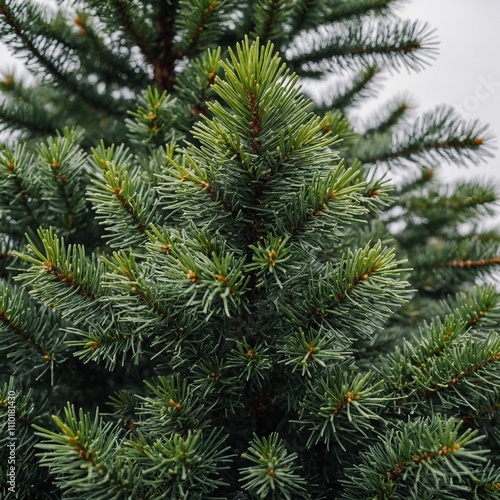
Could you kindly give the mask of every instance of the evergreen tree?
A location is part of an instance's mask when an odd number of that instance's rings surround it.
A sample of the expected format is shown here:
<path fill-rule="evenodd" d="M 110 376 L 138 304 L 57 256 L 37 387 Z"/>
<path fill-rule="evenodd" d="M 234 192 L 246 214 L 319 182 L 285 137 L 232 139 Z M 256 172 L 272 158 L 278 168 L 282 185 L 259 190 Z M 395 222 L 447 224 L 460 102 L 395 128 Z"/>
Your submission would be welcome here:
<path fill-rule="evenodd" d="M 444 162 L 474 163 L 491 154 L 491 132 L 476 122 L 467 123 L 445 106 L 415 118 L 409 100 L 397 98 L 365 123 L 354 127 L 351 112 L 373 93 L 380 72 L 389 66 L 420 69 L 435 51 L 434 35 L 426 25 L 398 18 L 395 0 L 191 0 L 62 0 L 56 5 L 17 0 L 0 0 L 0 34 L 30 73 L 3 75 L 0 120 L 7 137 L 0 151 L 0 257 L 1 443 L 0 496 L 8 498 L 170 499 L 333 498 L 497 498 L 500 491 L 498 412 L 500 405 L 500 294 L 487 280 L 499 262 L 499 231 L 479 229 L 498 197 L 495 187 L 483 181 L 444 186 L 434 174 Z M 333 72 L 347 75 L 322 103 L 314 103 L 300 90 L 298 79 L 321 79 Z M 403 179 L 395 186 L 390 177 L 395 174 Z"/>

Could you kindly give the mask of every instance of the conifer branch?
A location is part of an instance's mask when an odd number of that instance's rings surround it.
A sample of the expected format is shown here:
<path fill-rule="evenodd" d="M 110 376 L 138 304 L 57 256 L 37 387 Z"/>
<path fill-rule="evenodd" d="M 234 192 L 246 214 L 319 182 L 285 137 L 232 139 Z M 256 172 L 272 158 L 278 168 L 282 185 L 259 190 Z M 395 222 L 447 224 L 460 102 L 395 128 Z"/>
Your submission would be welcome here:
<path fill-rule="evenodd" d="M 348 82 L 340 85 L 331 93 L 332 95 L 327 101 L 316 107 L 315 112 L 321 114 L 329 110 L 339 110 L 343 112 L 347 109 L 358 105 L 360 100 L 370 97 L 374 94 L 376 78 L 380 73 L 380 69 L 375 66 L 369 66 Z"/>
<path fill-rule="evenodd" d="M 29 363 L 25 363 L 24 370 L 30 373 L 35 372 L 38 380 L 42 377 L 47 370 L 53 369 L 53 365 L 63 359 L 61 343 L 65 336 L 59 332 L 60 322 L 58 316 L 49 309 L 36 303 L 22 290 L 18 287 L 4 282 L 0 282 L 0 334 L 2 338 L 2 344 L 0 351 L 4 352 L 6 358 L 18 363 L 20 359 L 29 359 Z"/>
<path fill-rule="evenodd" d="M 439 106 L 436 110 L 426 113 L 412 124 L 395 131 L 391 144 L 384 143 L 376 145 L 369 142 L 357 151 L 357 156 L 363 163 L 372 163 L 385 162 L 391 164 L 406 164 L 411 161 L 426 161 L 430 163 L 438 163 L 443 160 L 463 163 L 491 156 L 491 136 L 488 127 L 481 126 L 476 122 L 467 123 L 460 121 L 453 109 Z"/>
<path fill-rule="evenodd" d="M 495 265 L 500 264 L 500 257 L 495 257 L 491 258 L 475 260 L 453 260 L 439 264 L 444 267 L 453 267 L 464 268 L 469 269 L 475 267 Z"/>
<path fill-rule="evenodd" d="M 194 2 L 190 1 L 180 0 L 179 5 L 179 11 L 177 17 L 177 26 L 182 35 L 182 39 L 179 48 L 183 56 L 192 57 L 201 52 L 204 48 L 209 46 L 216 37 L 219 31 L 223 28 L 227 18 L 226 9 L 233 7 L 232 1 L 224 0 L 198 0 Z"/>
<path fill-rule="evenodd" d="M 42 84 L 32 88 L 8 75 L 0 86 L 5 96 L 0 109 L 34 127 L 13 137 L 25 145 L 0 151 L 0 349 L 6 360 L 0 372 L 11 380 L 0 387 L 0 434 L 7 437 L 17 423 L 16 496 L 90 498 L 334 498 L 493 497 L 500 481 L 497 461 L 500 367 L 500 294 L 492 287 L 475 287 L 475 281 L 497 269 L 499 231 L 474 231 L 499 196 L 492 183 L 463 183 L 444 189 L 432 175 L 439 160 L 475 160 L 490 155 L 490 132 L 476 123 L 464 123 L 446 107 L 408 123 L 408 99 L 390 102 L 360 129 L 345 112 L 369 92 L 377 68 L 405 66 L 418 70 L 435 51 L 433 35 L 425 25 L 398 20 L 391 0 L 216 0 L 59 1 L 60 10 L 49 7 L 46 16 L 29 1 L 0 0 L 0 8 L 7 4 L 20 32 L 7 25 L 3 9 L 0 18 L 6 42 L 44 75 Z M 298 74 L 319 77 L 334 69 L 349 69 L 350 74 L 319 109 L 325 117 L 318 117 L 271 43 L 249 42 L 258 34 L 275 41 Z M 418 169 L 393 192 L 384 167 L 418 164 Z M 41 128 L 74 123 L 41 143 L 36 141 L 38 113 Z M 87 93 L 106 105 L 97 113 L 80 97 Z M 225 41 L 242 39 L 219 65 Z M 0 495 L 10 491 L 4 468 L 0 472 Z M 116 118 L 127 107 L 133 109 L 125 123 Z M 138 97 L 139 88 L 150 80 L 156 84 Z M 91 413 L 60 404 L 68 399 Z M 106 416 L 97 410 L 107 403 L 112 409 Z M 46 420 L 51 410 L 55 429 Z M 13 408 L 18 382 L 20 398 Z M 37 390 L 25 395 L 23 385 Z"/>
<path fill-rule="evenodd" d="M 81 408 L 77 414 L 74 407 L 68 404 L 65 410 L 65 422 L 57 417 L 53 417 L 60 434 L 49 430 L 38 425 L 32 425 L 37 430 L 36 434 L 44 440 L 36 446 L 40 450 L 46 450 L 39 453 L 41 465 L 53 469 L 55 466 L 62 487 L 70 494 L 80 494 L 85 492 L 88 496 L 102 490 L 103 479 L 106 478 L 104 489 L 110 497 L 121 495 L 125 492 L 130 495 L 142 490 L 140 483 L 134 484 L 130 479 L 129 469 L 123 469 L 122 462 L 113 455 L 114 444 L 119 438 L 120 432 L 112 423 L 104 424 L 97 411 L 92 421 L 89 413 L 85 414 Z M 79 481 L 72 484 L 65 483 L 63 478 L 72 476 L 75 472 L 79 474 Z M 56 465 L 53 460 L 58 454 L 66 457 L 65 463 Z M 135 469 L 135 478 L 139 477 Z"/>
<path fill-rule="evenodd" d="M 426 383 L 427 387 L 421 397 L 428 398 L 436 396 L 442 391 L 453 389 L 455 385 L 465 382 L 476 376 L 483 371 L 487 373 L 488 377 L 480 376 L 482 380 L 487 379 L 487 384 L 496 385 L 498 377 L 491 371 L 499 368 L 495 365 L 500 359 L 500 342 L 498 337 L 490 336 L 485 342 L 479 345 L 472 345 L 475 343 L 468 337 L 462 350 L 470 354 L 468 358 L 464 356 L 457 356 L 456 351 L 451 353 L 451 364 L 457 364 L 447 369 L 448 373 L 442 373 L 437 377 L 441 380 Z M 467 363 L 463 363 L 460 358 L 467 359 Z"/>
<path fill-rule="evenodd" d="M 159 223 L 159 218 L 156 209 L 158 201 L 154 195 L 153 188 L 142 180 L 140 171 L 129 168 L 130 157 L 126 156 L 128 152 L 121 149 L 115 151 L 115 147 L 107 148 L 102 144 L 99 148 L 94 149 L 92 161 L 95 169 L 94 179 L 92 179 L 93 186 L 89 190 L 89 199 L 92 203 L 99 219 L 105 224 L 111 246 L 122 248 L 130 246 L 137 246 L 140 242 L 145 243 L 146 239 L 146 230 L 150 223 Z M 127 232 L 127 238 L 123 238 L 122 230 Z"/>
<path fill-rule="evenodd" d="M 23 225 L 25 221 L 30 225 L 37 223 L 37 218 L 33 204 L 30 199 L 33 195 L 33 184 L 28 185 L 28 170 L 33 160 L 32 155 L 27 152 L 24 145 L 16 148 L 14 152 L 7 148 L 0 150 L 0 168 L 0 186 L 3 192 L 0 196 L 0 201 L 4 206 L 4 199 L 6 202 L 3 210 L 16 220 L 19 225 Z"/>
<path fill-rule="evenodd" d="M 254 20 L 255 25 L 254 29 L 255 35 L 264 44 L 271 40 L 275 41 L 283 36 L 282 31 L 282 25 L 287 5 L 286 1 L 280 0 L 271 0 L 269 1 L 258 1 L 254 8 L 255 9 Z"/>
<path fill-rule="evenodd" d="M 253 465 L 240 468 L 241 480 L 244 489 L 262 498 L 277 495 L 288 500 L 298 493 L 305 494 L 305 481 L 297 472 L 298 467 L 294 463 L 297 457 L 295 453 L 288 452 L 277 433 L 273 433 L 267 438 L 259 438 L 256 434 L 249 444 L 248 451 L 241 456 Z"/>
<path fill-rule="evenodd" d="M 397 263 L 393 260 L 395 255 L 387 249 L 383 249 L 380 241 L 372 247 L 367 246 L 354 254 L 350 253 L 344 254 L 338 266 L 334 270 L 328 263 L 322 271 L 325 273 L 322 282 L 314 287 L 310 286 L 309 295 L 302 306 L 296 305 L 293 310 L 288 312 L 294 322 L 317 328 L 322 325 L 328 329 L 340 332 L 347 327 L 351 338 L 355 331 L 360 337 L 369 336 L 376 322 L 383 322 L 392 307 L 403 302 L 408 292 L 403 289 L 407 286 L 404 282 L 397 282 L 395 278 L 402 270 L 396 269 Z M 370 303 L 374 298 L 369 290 L 375 290 L 374 283 L 386 283 L 386 279 L 393 280 L 392 285 L 398 288 L 398 292 L 394 294 L 390 292 L 385 296 L 383 288 L 377 288 L 377 293 L 380 293 L 378 310 L 370 315 L 371 326 L 366 325 L 361 321 L 347 318 L 346 309 L 352 310 L 353 304 Z M 360 318 L 364 313 L 361 307 L 354 314 Z"/>
<path fill-rule="evenodd" d="M 292 32 L 298 32 L 315 26 L 316 17 L 315 13 L 322 14 L 324 3 L 320 0 L 299 0 L 293 3 L 292 9 L 291 22 L 293 28 Z"/>
<path fill-rule="evenodd" d="M 398 2 L 398 0 L 355 0 L 351 2 L 343 2 L 335 3 L 326 10 L 325 19 L 326 22 L 340 22 L 354 18 L 360 17 L 361 18 L 372 13 L 376 16 L 384 15 L 390 18 L 391 11 Z"/>
<path fill-rule="evenodd" d="M 151 54 L 151 50 L 143 36 L 140 35 L 134 24 L 134 13 L 130 11 L 126 1 L 122 0 L 111 0 L 110 4 L 113 6 L 113 9 L 116 13 L 120 21 L 121 26 L 140 50 L 147 62 L 153 63 L 153 59 Z"/>
<path fill-rule="evenodd" d="M 406 22 L 395 26 L 371 20 L 360 27 L 359 23 L 326 26 L 327 35 L 321 37 L 314 31 L 303 33 L 294 44 L 298 48 L 290 49 L 289 64 L 297 73 L 313 76 L 324 71 L 331 71 L 336 67 L 345 68 L 361 62 L 365 65 L 370 65 L 383 67 L 386 65 L 398 67 L 404 65 L 415 70 L 420 70 L 424 65 L 426 57 L 433 58 L 436 52 L 434 35 L 427 25 L 418 23 Z M 307 46 L 313 49 L 306 49 L 300 48 Z M 308 41 L 307 45 L 300 40 Z"/>
<path fill-rule="evenodd" d="M 23 129 L 37 135 L 45 136 L 54 133 L 57 127 L 57 126 L 46 119 L 45 113 L 38 114 L 36 120 L 32 113 L 31 113 L 24 108 L 15 106 L 11 103 L 5 102 L 0 102 L 0 111 L 1 129 L 4 130 L 8 128 L 15 129 Z"/>
<path fill-rule="evenodd" d="M 208 50 L 198 58 L 193 61 L 192 65 L 180 73 L 174 88 L 175 93 L 179 96 L 179 100 L 188 105 L 188 124 L 192 126 L 197 121 L 201 115 L 206 115 L 209 113 L 205 102 L 213 100 L 215 94 L 211 88 L 219 71 L 219 62 L 221 58 L 221 48 L 214 50 Z"/>
<path fill-rule="evenodd" d="M 51 357 L 49 353 L 45 351 L 42 345 L 37 342 L 29 333 L 20 326 L 14 323 L 11 319 L 1 307 L 0 309 L 0 321 L 3 323 L 4 327 L 12 331 L 18 337 L 23 341 L 31 344 L 47 362 L 51 362 Z"/>
<path fill-rule="evenodd" d="M 309 383 L 307 395 L 301 405 L 300 422 L 301 428 L 309 430 L 308 444 L 324 443 L 328 451 L 332 445 L 337 444 L 345 450 L 344 440 L 347 441 L 348 436 L 361 435 L 368 437 L 367 433 L 373 430 L 374 423 L 380 418 L 376 411 L 385 404 L 385 399 L 379 396 L 379 388 L 370 384 L 372 378 L 371 374 L 356 374 L 335 369 L 329 375 L 328 379 L 322 379 Z M 358 418 L 353 418 L 354 414 L 358 414 Z"/>
<path fill-rule="evenodd" d="M 136 62 L 131 62 L 131 53 L 126 55 L 117 51 L 107 43 L 102 29 L 95 25 L 89 15 L 83 12 L 77 12 L 73 22 L 78 28 L 78 32 L 74 33 L 71 29 L 67 28 L 61 30 L 60 25 L 66 26 L 67 21 L 64 16 L 58 13 L 62 18 L 57 26 L 57 18 L 44 27 L 47 37 L 56 40 L 59 45 L 77 53 L 81 68 L 88 73 L 94 73 L 99 75 L 101 80 L 109 88 L 116 87 L 120 85 L 126 88 L 142 88 L 150 81 L 150 77 L 142 66 Z M 97 61 L 95 55 L 100 55 Z M 122 108 L 124 103 L 120 102 Z"/>
<path fill-rule="evenodd" d="M 478 436 L 476 431 L 470 429 L 460 431 L 461 422 L 454 419 L 447 420 L 436 416 L 426 419 L 421 419 L 396 428 L 385 433 L 377 444 L 371 446 L 366 454 L 360 454 L 358 463 L 348 469 L 342 481 L 345 487 L 344 493 L 345 498 L 354 500 L 362 496 L 371 496 L 398 495 L 402 497 L 410 495 L 416 482 L 419 486 L 420 494 L 428 490 L 432 491 L 434 480 L 439 481 L 441 494 L 446 486 L 439 478 L 446 477 L 450 472 L 459 482 L 464 474 L 474 481 L 474 475 L 470 469 L 480 468 L 484 459 L 485 450 L 477 449 L 474 444 L 482 440 L 482 436 Z M 427 480 L 429 476 L 434 478 L 428 484 Z M 454 467 L 459 466 L 460 472 Z"/>
<path fill-rule="evenodd" d="M 62 64 L 65 60 L 57 63 L 46 54 L 41 47 L 37 46 L 36 37 L 32 36 L 24 27 L 22 23 L 16 16 L 16 12 L 4 1 L 0 8 L 0 19 L 9 26 L 18 41 L 26 51 L 30 54 L 30 58 L 34 58 L 61 86 L 66 88 L 73 94 L 82 98 L 84 102 L 89 104 L 96 109 L 104 111 L 111 115 L 116 114 L 116 106 L 110 105 L 109 100 L 102 99 L 99 95 L 91 91 L 80 83 L 73 75 L 65 70 Z M 20 10 L 20 13 L 26 13 Z"/>
<path fill-rule="evenodd" d="M 383 134 L 390 131 L 408 117 L 414 107 L 412 100 L 408 96 L 403 96 L 393 100 L 385 105 L 383 110 L 378 110 L 374 117 L 368 121 L 364 131 L 364 138 L 369 138 L 376 134 Z"/>
<path fill-rule="evenodd" d="M 34 288 L 31 293 L 45 304 L 58 310 L 62 310 L 64 315 L 71 314 L 82 319 L 86 318 L 89 311 L 98 307 L 98 299 L 103 295 L 101 279 L 103 272 L 103 265 L 96 260 L 95 254 L 89 261 L 85 255 L 85 249 L 82 245 L 66 246 L 63 238 L 57 238 L 52 229 L 39 229 L 38 234 L 43 246 L 42 252 L 28 234 L 28 251 L 25 253 L 14 251 L 14 255 L 32 264 L 27 273 L 19 276 L 20 280 L 29 281 Z"/>

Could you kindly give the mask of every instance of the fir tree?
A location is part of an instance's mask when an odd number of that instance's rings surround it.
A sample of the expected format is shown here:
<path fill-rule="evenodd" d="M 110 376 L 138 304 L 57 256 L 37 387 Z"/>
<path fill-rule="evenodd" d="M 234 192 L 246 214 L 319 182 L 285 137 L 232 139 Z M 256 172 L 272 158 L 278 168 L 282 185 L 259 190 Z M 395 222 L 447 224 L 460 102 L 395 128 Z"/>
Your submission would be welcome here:
<path fill-rule="evenodd" d="M 496 498 L 500 491 L 498 412 L 500 405 L 500 294 L 486 281 L 499 262 L 499 232 L 479 229 L 497 199 L 496 189 L 483 181 L 444 186 L 433 175 L 444 162 L 475 162 L 491 154 L 489 129 L 463 120 L 445 106 L 415 118 L 408 99 L 395 99 L 364 124 L 354 126 L 351 111 L 373 92 L 379 73 L 389 66 L 420 69 L 435 51 L 435 40 L 428 26 L 398 18 L 395 0 L 252 0 L 157 0 L 59 1 L 57 6 L 18 0 L 0 0 L 0 34 L 32 75 L 4 74 L 0 118 L 7 138 L 0 152 L 0 257 L 1 443 L 0 496 L 24 498 L 154 499 L 167 498 L 311 498 Z M 298 79 L 317 79 L 346 70 L 348 76 L 322 103 L 314 103 L 300 90 Z M 14 456 L 15 489 L 8 464 Z M 390 179 L 394 172 L 403 179 L 395 186 Z"/>

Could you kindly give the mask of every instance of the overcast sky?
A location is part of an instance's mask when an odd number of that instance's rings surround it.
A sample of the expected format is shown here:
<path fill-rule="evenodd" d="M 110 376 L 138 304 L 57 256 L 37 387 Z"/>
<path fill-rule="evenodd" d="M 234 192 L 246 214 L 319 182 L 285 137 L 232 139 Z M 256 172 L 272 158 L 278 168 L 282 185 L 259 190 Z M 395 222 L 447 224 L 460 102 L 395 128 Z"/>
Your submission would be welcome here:
<path fill-rule="evenodd" d="M 387 78 L 383 95 L 388 97 L 406 90 L 416 97 L 419 104 L 419 110 L 426 111 L 441 103 L 455 106 L 466 119 L 479 119 L 482 123 L 489 124 L 495 136 L 500 139 L 500 61 L 499 52 L 500 0 L 413 0 L 401 8 L 401 16 L 411 19 L 420 19 L 426 21 L 437 30 L 437 35 L 440 42 L 438 58 L 419 73 L 407 73 L 403 71 Z M 449 166 L 445 166 L 447 178 L 468 177 L 495 178 L 500 185 L 500 158 L 494 158 L 476 166 L 456 168 Z M 495 151 L 496 156 L 500 151 Z"/>
<path fill-rule="evenodd" d="M 437 104 L 449 104 L 457 107 L 466 118 L 479 120 L 490 124 L 495 136 L 500 137 L 500 59 L 498 55 L 500 20 L 500 0 L 412 0 L 400 7 L 401 17 L 427 21 L 436 29 L 440 44 L 438 57 L 432 64 L 419 73 L 408 74 L 405 70 L 389 76 L 386 80 L 383 91 L 372 105 L 374 107 L 388 98 L 406 91 L 416 98 L 421 112 L 434 108 Z M 500 185 L 500 160 L 495 158 L 485 163 L 465 169 L 447 166 L 445 170 L 446 178 L 451 179 L 467 177 L 496 178 Z M 0 68 L 8 64 L 5 52 L 0 46 Z"/>

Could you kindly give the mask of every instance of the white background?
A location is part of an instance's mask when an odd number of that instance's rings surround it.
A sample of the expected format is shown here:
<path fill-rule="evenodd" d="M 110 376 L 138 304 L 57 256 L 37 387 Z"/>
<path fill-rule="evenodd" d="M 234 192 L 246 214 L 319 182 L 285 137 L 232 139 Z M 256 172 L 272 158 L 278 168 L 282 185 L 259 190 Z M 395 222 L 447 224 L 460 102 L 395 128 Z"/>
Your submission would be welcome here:
<path fill-rule="evenodd" d="M 430 25 L 436 28 L 439 41 L 439 55 L 431 65 L 419 73 L 408 74 L 404 72 L 389 77 L 383 95 L 390 96 L 406 90 L 416 97 L 422 112 L 431 109 L 440 104 L 449 104 L 458 108 L 463 116 L 470 120 L 478 119 L 481 123 L 489 124 L 494 135 L 500 138 L 500 59 L 499 55 L 500 33 L 500 0 L 415 0 L 406 4 L 401 10 L 401 17 L 428 21 Z M 444 166 L 444 173 L 447 179 L 468 177 L 495 179 L 500 186 L 500 162 L 498 158 L 493 158 L 484 163 L 470 166 L 466 169 L 449 166 Z M 485 85 L 484 81 L 495 82 Z"/>

